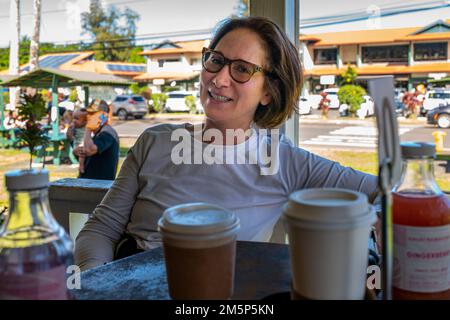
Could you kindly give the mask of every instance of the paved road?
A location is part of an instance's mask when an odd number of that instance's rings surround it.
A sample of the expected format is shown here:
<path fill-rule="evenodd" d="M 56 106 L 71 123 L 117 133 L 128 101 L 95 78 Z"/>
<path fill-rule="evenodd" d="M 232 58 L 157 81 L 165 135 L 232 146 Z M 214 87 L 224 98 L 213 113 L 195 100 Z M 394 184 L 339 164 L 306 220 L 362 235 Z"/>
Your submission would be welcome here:
<path fill-rule="evenodd" d="M 311 148 L 358 149 L 372 150 L 376 148 L 377 138 L 377 132 L 374 119 L 358 120 L 341 120 L 331 117 L 329 121 L 322 120 L 316 116 L 300 117 L 300 145 L 306 149 Z M 113 125 L 121 137 L 126 138 L 136 138 L 147 128 L 159 123 L 183 123 L 187 122 L 194 123 L 202 122 L 202 116 L 188 115 L 159 115 L 139 120 L 134 120 L 122 121 L 114 120 Z M 427 126 L 423 120 L 414 122 L 400 121 L 399 130 L 401 141 L 423 141 L 434 142 L 433 132 L 439 130 L 435 127 Z M 442 130 L 448 134 L 444 147 L 450 148 L 450 130 Z"/>

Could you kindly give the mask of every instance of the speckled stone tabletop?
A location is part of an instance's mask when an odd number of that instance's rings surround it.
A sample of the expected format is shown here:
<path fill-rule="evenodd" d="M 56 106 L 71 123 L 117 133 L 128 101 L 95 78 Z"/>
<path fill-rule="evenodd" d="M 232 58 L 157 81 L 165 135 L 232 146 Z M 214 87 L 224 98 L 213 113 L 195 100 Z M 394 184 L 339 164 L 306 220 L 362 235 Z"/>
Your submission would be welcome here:
<path fill-rule="evenodd" d="M 136 300 L 146 299 L 157 300 L 164 300 L 169 299 L 163 251 L 161 247 L 153 250 L 148 251 L 103 265 L 86 271 L 81 274 L 81 289 L 72 291 L 74 298 L 81 300 L 127 300 L 131 299 Z M 262 299 L 275 294 L 289 291 L 291 278 L 290 263 L 287 245 L 253 242 L 244 242 L 238 241 L 237 247 L 235 283 L 235 291 L 232 299 Z"/>

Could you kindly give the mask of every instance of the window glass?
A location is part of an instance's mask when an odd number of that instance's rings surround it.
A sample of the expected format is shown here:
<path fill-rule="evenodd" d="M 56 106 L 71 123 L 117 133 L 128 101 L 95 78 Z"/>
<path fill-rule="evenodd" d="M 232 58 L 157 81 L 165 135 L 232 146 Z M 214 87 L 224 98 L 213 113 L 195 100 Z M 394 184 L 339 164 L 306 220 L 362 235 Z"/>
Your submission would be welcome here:
<path fill-rule="evenodd" d="M 402 45 L 398 46 L 380 46 L 362 47 L 362 60 L 364 63 L 381 62 L 408 62 L 408 45 Z"/>
<path fill-rule="evenodd" d="M 418 43 L 414 44 L 414 60 L 418 61 L 439 60 L 447 60 L 447 45 L 446 41 L 441 43 Z"/>
<path fill-rule="evenodd" d="M 337 60 L 337 48 L 331 48 L 329 49 L 314 49 L 314 63 L 317 64 L 335 64 Z"/>

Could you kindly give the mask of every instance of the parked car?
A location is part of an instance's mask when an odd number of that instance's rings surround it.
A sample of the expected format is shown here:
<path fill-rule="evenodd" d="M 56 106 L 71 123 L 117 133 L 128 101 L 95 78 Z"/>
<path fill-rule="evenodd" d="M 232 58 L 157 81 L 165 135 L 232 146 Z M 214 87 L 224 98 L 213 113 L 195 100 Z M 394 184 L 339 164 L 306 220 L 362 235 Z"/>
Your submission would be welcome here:
<path fill-rule="evenodd" d="M 197 92 L 196 97 L 196 114 L 204 114 L 204 109 L 201 103 L 200 98 L 200 94 L 201 93 Z"/>
<path fill-rule="evenodd" d="M 126 120 L 130 116 L 134 116 L 134 118 L 139 119 L 143 118 L 148 112 L 148 107 L 146 101 L 142 96 L 136 95 L 118 95 L 111 104 L 113 115 L 117 115 L 120 120 Z"/>
<path fill-rule="evenodd" d="M 198 93 L 194 91 L 175 91 L 167 93 L 167 98 L 164 109 L 168 112 L 188 112 L 190 111 L 187 105 L 186 106 L 185 98 L 188 96 L 192 96 L 196 97 L 196 101 L 198 101 Z M 197 106 L 200 103 L 196 103 Z"/>
<path fill-rule="evenodd" d="M 308 97 L 301 96 L 299 102 L 299 114 L 302 115 L 306 115 L 311 113 L 312 108 L 312 104 Z"/>
<path fill-rule="evenodd" d="M 431 110 L 441 105 L 445 104 L 450 103 L 450 89 L 436 89 L 426 92 L 423 104 L 423 108 L 421 111 L 422 114 L 425 114 Z"/>
<path fill-rule="evenodd" d="M 440 128 L 450 128 L 450 103 L 448 103 L 444 105 L 441 105 L 431 110 L 427 113 L 427 123 L 430 124 L 436 125 Z"/>

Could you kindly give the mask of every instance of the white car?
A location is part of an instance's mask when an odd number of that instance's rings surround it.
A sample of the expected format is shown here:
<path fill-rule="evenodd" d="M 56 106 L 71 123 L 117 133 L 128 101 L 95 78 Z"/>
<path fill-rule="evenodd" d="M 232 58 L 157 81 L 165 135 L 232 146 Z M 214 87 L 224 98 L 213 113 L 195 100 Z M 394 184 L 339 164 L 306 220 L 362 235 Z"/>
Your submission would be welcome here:
<path fill-rule="evenodd" d="M 371 96 L 366 95 L 362 97 L 366 100 L 361 104 L 359 109 L 357 111 L 357 116 L 362 119 L 363 119 L 366 117 L 374 115 L 375 111 L 374 110 L 374 102 Z"/>
<path fill-rule="evenodd" d="M 442 105 L 450 104 L 450 90 L 436 89 L 435 90 L 431 90 L 427 92 L 426 92 L 424 101 L 423 102 L 423 110 L 425 114 L 427 112 Z"/>
<path fill-rule="evenodd" d="M 312 104 L 308 97 L 305 97 L 301 96 L 299 102 L 299 114 L 302 115 L 306 115 L 311 113 L 312 108 Z"/>
<path fill-rule="evenodd" d="M 196 96 L 196 113 L 199 114 L 204 114 L 204 109 L 201 103 L 200 98 L 200 93 L 198 92 Z"/>
<path fill-rule="evenodd" d="M 165 111 L 172 112 L 189 112 L 188 106 L 186 105 L 185 101 L 185 97 L 188 96 L 198 97 L 198 93 L 194 91 L 172 91 L 174 92 L 169 92 L 167 95 L 168 97 L 165 104 Z"/>

